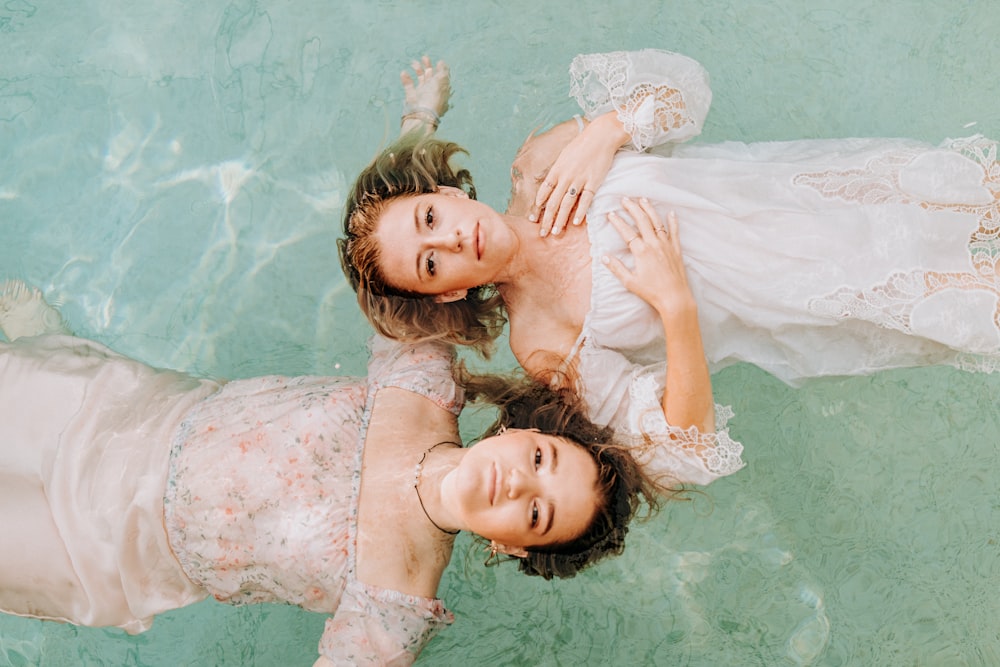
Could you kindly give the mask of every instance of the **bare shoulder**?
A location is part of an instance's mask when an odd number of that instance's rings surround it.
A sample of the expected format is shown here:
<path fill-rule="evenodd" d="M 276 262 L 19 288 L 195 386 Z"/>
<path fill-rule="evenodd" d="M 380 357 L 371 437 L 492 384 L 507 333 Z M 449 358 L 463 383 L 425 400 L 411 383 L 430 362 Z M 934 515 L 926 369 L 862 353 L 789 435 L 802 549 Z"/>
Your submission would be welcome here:
<path fill-rule="evenodd" d="M 511 177 L 512 185 L 510 201 L 507 212 L 512 215 L 526 215 L 531 206 L 539 185 L 562 150 L 579 132 L 578 124 L 572 119 L 561 123 L 541 134 L 532 133 L 519 149 L 511 166 Z"/>

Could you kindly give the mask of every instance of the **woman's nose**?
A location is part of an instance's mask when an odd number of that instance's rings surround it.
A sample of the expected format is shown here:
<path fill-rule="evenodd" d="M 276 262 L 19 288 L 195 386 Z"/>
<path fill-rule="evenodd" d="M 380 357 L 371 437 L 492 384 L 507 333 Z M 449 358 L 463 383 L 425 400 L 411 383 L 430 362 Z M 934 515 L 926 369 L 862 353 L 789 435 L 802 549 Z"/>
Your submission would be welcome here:
<path fill-rule="evenodd" d="M 455 228 L 450 230 L 443 230 L 435 237 L 436 245 L 441 249 L 455 251 L 461 251 L 463 239 L 460 228 Z"/>
<path fill-rule="evenodd" d="M 515 468 L 512 468 L 509 473 L 507 483 L 507 494 L 509 499 L 515 499 L 519 497 L 530 490 L 530 485 L 531 481 L 526 475 Z"/>

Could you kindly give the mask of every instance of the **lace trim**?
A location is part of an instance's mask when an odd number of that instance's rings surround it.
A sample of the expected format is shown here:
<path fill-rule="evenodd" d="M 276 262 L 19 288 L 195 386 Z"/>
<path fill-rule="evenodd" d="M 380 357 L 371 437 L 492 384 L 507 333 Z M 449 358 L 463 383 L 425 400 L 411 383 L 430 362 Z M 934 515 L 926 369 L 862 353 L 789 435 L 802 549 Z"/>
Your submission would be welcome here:
<path fill-rule="evenodd" d="M 688 126 L 694 126 L 695 122 L 688 114 L 682 93 L 675 88 L 665 85 L 639 84 L 632 89 L 618 107 L 618 116 L 625 130 L 632 138 L 632 143 L 636 150 L 641 151 L 654 145 L 659 137 Z"/>
<path fill-rule="evenodd" d="M 915 200 L 906 194 L 900 183 L 901 171 L 921 154 L 920 150 L 902 151 L 872 159 L 861 169 L 798 174 L 792 183 L 815 189 L 822 197 L 873 205 L 891 203 L 915 205 L 930 211 L 948 210 L 978 217 L 979 227 L 969 236 L 968 245 L 970 271 L 942 272 L 916 270 L 893 273 L 882 283 L 860 291 L 847 287 L 810 301 L 809 311 L 829 317 L 859 319 L 910 334 L 912 311 L 920 302 L 942 291 L 953 289 L 988 292 L 997 298 L 992 319 L 1000 332 L 1000 165 L 997 161 L 997 143 L 979 135 L 970 138 L 954 140 L 942 146 L 971 160 L 983 169 L 983 185 L 993 193 L 993 200 L 986 204 L 958 204 Z M 989 365 L 981 359 L 969 365 Z"/>
<path fill-rule="evenodd" d="M 588 117 L 593 117 L 610 105 L 616 110 L 625 130 L 631 137 L 633 147 L 639 152 L 661 142 L 664 136 L 685 128 L 693 130 L 690 134 L 698 134 L 697 123 L 688 111 L 684 96 L 678 86 L 666 84 L 656 85 L 647 81 L 629 87 L 629 52 L 618 52 L 582 55 L 573 60 L 570 70 L 570 96 L 576 98 Z"/>
<path fill-rule="evenodd" d="M 581 107 L 588 116 L 616 100 L 624 97 L 628 68 L 627 52 L 617 52 L 581 55 L 573 60 L 570 67 L 570 96 L 576 98 Z"/>
<path fill-rule="evenodd" d="M 744 448 L 741 443 L 732 439 L 727 428 L 723 427 L 713 433 L 702 433 L 695 427 L 683 429 L 668 425 L 668 436 L 685 451 L 698 457 L 710 473 L 720 477 L 732 474 L 743 468 L 745 464 L 741 457 Z M 716 404 L 717 425 L 720 414 L 724 415 L 724 424 L 734 414 L 730 406 L 723 406 Z"/>
<path fill-rule="evenodd" d="M 966 372 L 983 373 L 987 374 L 1000 372 L 1000 358 L 970 353 L 962 353 L 957 355 L 952 365 L 957 368 Z"/>
<path fill-rule="evenodd" d="M 653 376 L 646 375 L 637 379 L 631 389 L 633 406 L 642 406 L 637 428 L 627 435 L 634 455 L 639 462 L 644 465 L 657 459 L 656 453 L 664 447 L 676 453 L 680 458 L 705 471 L 715 478 L 730 475 L 743 468 L 745 464 L 742 459 L 743 445 L 729 436 L 728 422 L 735 415 L 731 407 L 715 404 L 715 432 L 703 433 L 697 427 L 681 428 L 666 423 L 662 409 L 648 400 L 649 396 L 656 396 L 658 384 Z M 677 470 L 668 472 L 677 482 L 688 482 L 707 483 L 712 480 L 692 480 Z"/>

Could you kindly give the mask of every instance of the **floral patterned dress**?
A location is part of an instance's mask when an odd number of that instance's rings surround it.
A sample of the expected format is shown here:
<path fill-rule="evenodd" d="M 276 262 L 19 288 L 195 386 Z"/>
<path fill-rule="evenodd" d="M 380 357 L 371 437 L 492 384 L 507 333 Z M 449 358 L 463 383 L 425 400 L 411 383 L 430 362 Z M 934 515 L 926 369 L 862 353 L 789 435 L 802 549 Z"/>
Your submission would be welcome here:
<path fill-rule="evenodd" d="M 632 145 L 619 152 L 587 215 L 592 259 L 591 306 L 575 349 L 585 397 L 593 420 L 613 424 L 626 433 L 652 435 L 653 439 L 638 442 L 636 453 L 653 473 L 663 472 L 680 480 L 704 483 L 740 468 L 740 446 L 723 430 L 730 411 L 718 409 L 718 434 L 683 433 L 664 423 L 658 404 L 665 368 L 663 331 L 655 311 L 624 288 L 601 262 L 602 255 L 614 255 L 630 266 L 632 259 L 620 235 L 606 221 L 607 212 L 620 209 L 622 196 L 649 198 L 662 214 L 677 211 L 684 262 L 698 307 L 706 354 L 713 370 L 741 361 L 755 364 L 791 384 L 816 376 L 865 374 L 906 365 L 948 364 L 972 370 L 994 371 L 1000 368 L 1000 176 L 996 142 L 980 136 L 948 141 L 937 147 L 906 139 L 841 139 L 676 145 L 699 134 L 712 99 L 707 74 L 697 61 L 675 53 L 649 50 L 577 56 L 570 68 L 571 92 L 589 118 L 614 110 L 632 137 Z M 714 446 L 703 448 L 684 447 L 701 442 Z"/>
<path fill-rule="evenodd" d="M 457 416 L 465 398 L 451 375 L 452 350 L 437 344 L 410 346 L 379 341 L 374 344 L 369 379 L 274 376 L 220 383 L 153 368 L 122 356 L 95 342 L 52 334 L 0 344 L 0 523 L 5 529 L 0 548 L 0 611 L 93 626 L 117 626 L 134 633 L 147 629 L 155 615 L 211 596 L 235 604 L 277 600 L 331 615 L 320 643 L 320 653 L 338 664 L 411 664 L 430 636 L 453 619 L 440 600 L 413 596 L 364 584 L 355 577 L 356 518 L 362 454 L 374 396 L 381 387 L 401 387 L 428 398 Z"/>
<path fill-rule="evenodd" d="M 373 347 L 368 380 L 309 377 L 266 377 L 232 382 L 198 405 L 186 418 L 175 441 L 166 496 L 166 523 L 170 541 L 188 576 L 219 600 L 236 604 L 281 600 L 314 611 L 330 613 L 319 651 L 336 664 L 409 664 L 434 633 L 453 619 L 440 600 L 413 596 L 364 584 L 356 578 L 357 507 L 364 440 L 376 392 L 383 387 L 400 387 L 426 397 L 458 416 L 465 397 L 451 375 L 451 348 L 431 343 L 411 346 L 379 341 Z"/>

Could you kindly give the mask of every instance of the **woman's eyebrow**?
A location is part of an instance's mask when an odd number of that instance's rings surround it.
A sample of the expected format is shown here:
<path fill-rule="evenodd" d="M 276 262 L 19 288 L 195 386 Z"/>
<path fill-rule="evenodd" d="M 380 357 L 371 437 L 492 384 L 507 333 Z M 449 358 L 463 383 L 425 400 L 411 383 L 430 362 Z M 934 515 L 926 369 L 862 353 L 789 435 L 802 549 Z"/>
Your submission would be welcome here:
<path fill-rule="evenodd" d="M 558 447 L 554 444 L 550 444 L 551 452 L 550 473 L 555 473 L 558 465 Z M 549 504 L 549 515 L 547 524 L 545 530 L 543 531 L 543 535 L 548 533 L 554 523 L 555 507 L 555 503 L 551 502 Z"/>
<path fill-rule="evenodd" d="M 550 474 L 555 473 L 558 463 L 558 448 L 553 444 L 550 445 L 551 451 Z M 548 522 L 542 534 L 544 535 L 548 533 L 554 522 L 555 504 L 551 502 L 549 504 Z"/>
<path fill-rule="evenodd" d="M 419 217 L 420 219 L 419 208 L 419 204 L 415 202 L 413 211 L 414 227 L 416 236 L 419 241 L 420 228 Z M 423 276 L 421 272 L 421 254 L 418 252 L 416 256 L 416 276 L 419 282 Z"/>

